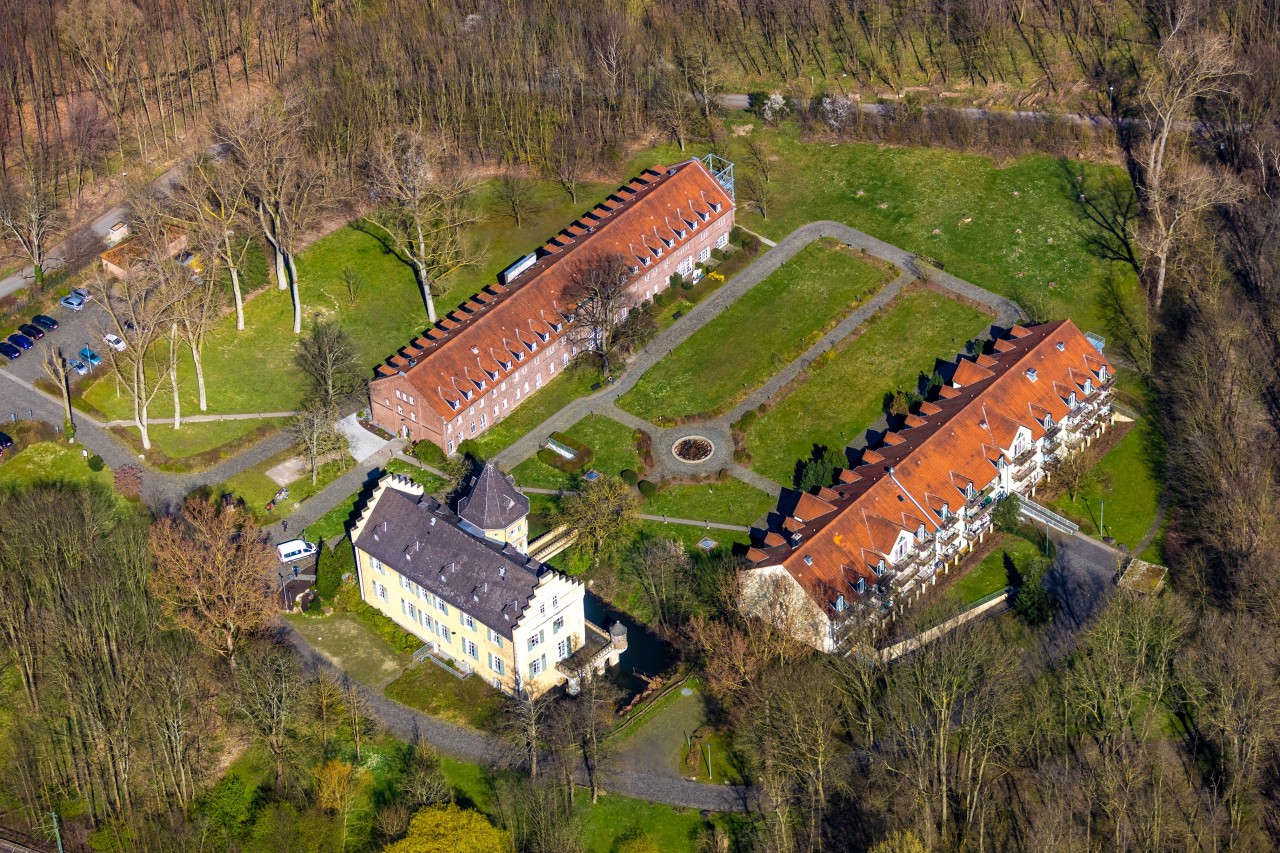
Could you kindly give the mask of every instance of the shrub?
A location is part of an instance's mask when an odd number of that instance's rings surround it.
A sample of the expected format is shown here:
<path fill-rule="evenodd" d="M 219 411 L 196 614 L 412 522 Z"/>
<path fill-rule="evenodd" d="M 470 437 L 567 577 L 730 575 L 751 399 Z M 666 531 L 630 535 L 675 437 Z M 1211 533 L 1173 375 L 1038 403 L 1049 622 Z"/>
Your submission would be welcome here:
<path fill-rule="evenodd" d="M 996 529 L 1009 533 L 1016 532 L 1018 527 L 1021 505 L 1019 496 L 1011 493 L 1007 495 L 998 502 L 992 514 L 992 524 Z"/>
<path fill-rule="evenodd" d="M 71 419 L 64 419 L 63 431 L 64 437 L 68 442 L 73 441 L 76 434 L 77 426 Z"/>
<path fill-rule="evenodd" d="M 91 471 L 96 473 L 102 471 L 104 467 L 104 460 L 97 454 L 89 457 L 87 461 L 88 466 Z"/>
<path fill-rule="evenodd" d="M 637 483 L 637 487 L 642 495 L 646 498 L 651 498 L 657 493 L 658 489 L 657 485 L 651 481 L 647 480 L 641 480 Z"/>
<path fill-rule="evenodd" d="M 322 548 L 318 556 L 315 587 L 317 593 L 322 599 L 331 600 L 335 597 L 341 587 L 342 575 L 348 572 L 355 574 L 354 552 L 345 536 L 332 550 Z"/>
<path fill-rule="evenodd" d="M 143 470 L 135 466 L 123 466 L 115 471 L 114 483 L 116 492 L 127 498 L 137 499 L 142 493 Z"/>
<path fill-rule="evenodd" d="M 426 440 L 416 442 L 413 448 L 413 455 L 417 460 L 430 465 L 438 466 L 444 464 L 446 457 L 444 453 L 438 446 L 431 442 Z"/>
<path fill-rule="evenodd" d="M 633 487 L 637 486 L 639 479 L 637 472 L 631 469 L 624 469 L 619 473 L 620 478 L 629 485 Z"/>
<path fill-rule="evenodd" d="M 460 443 L 456 449 L 456 453 L 475 460 L 482 463 L 488 458 L 481 450 L 480 445 L 473 439 L 467 439 Z"/>
<path fill-rule="evenodd" d="M 683 284 L 683 277 L 678 274 L 673 273 L 669 278 L 668 284 L 671 289 Z"/>

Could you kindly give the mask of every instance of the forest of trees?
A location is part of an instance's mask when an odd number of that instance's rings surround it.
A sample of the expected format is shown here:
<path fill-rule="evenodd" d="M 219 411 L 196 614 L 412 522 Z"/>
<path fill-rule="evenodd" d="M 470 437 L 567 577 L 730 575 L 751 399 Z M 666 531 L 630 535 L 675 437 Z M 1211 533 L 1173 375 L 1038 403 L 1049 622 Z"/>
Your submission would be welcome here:
<path fill-rule="evenodd" d="M 1089 150 L 1125 164 L 1132 184 L 1085 202 L 1103 250 L 1134 265 L 1148 297 L 1138 309 L 1117 299 L 1108 332 L 1118 361 L 1143 379 L 1149 411 L 1159 412 L 1168 500 L 1170 589 L 1155 600 L 1118 593 L 1087 619 L 1001 620 L 953 634 L 890 666 L 864 655 L 820 657 L 786 639 L 787 612 L 752 621 L 736 613 L 733 563 L 695 560 L 657 540 L 613 550 L 606 535 L 586 561 L 601 592 L 623 588 L 706 682 L 717 721 L 737 731 L 760 805 L 741 821 L 706 828 L 707 851 L 926 850 L 1265 850 L 1280 846 L 1280 514 L 1280 185 L 1280 4 L 999 0 L 933 2 L 748 0 L 682 4 L 242 0 L 75 0 L 0 4 L 0 224 L 16 255 L 40 268 L 92 189 L 124 173 L 199 154 L 160 211 L 135 208 L 136 226 L 183 222 L 213 270 L 225 273 L 243 326 L 238 276 L 251 234 L 265 246 L 278 287 L 291 289 L 298 333 L 306 295 L 292 257 L 328 213 L 356 208 L 413 270 L 430 314 L 435 280 L 469 260 L 466 174 L 520 171 L 558 184 L 569 197 L 653 136 L 722 145 L 716 93 L 746 90 L 767 121 L 789 111 L 803 131 L 826 138 L 959 146 L 1000 155 L 1033 148 L 1063 155 Z M 248 582 L 271 556 L 254 525 L 195 503 L 180 521 L 146 519 L 105 493 L 48 486 L 0 497 L 0 628 L 11 695 L 1 820 L 48 837 L 50 811 L 60 810 L 69 844 L 124 851 L 367 849 L 446 824 L 522 851 L 576 851 L 571 771 L 582 764 L 594 797 L 613 695 L 592 692 L 556 707 L 515 703 L 508 736 L 525 769 L 502 783 L 494 828 L 456 810 L 430 746 L 401 744 L 392 785 L 371 794 L 360 755 L 375 725 L 360 691 L 310 672 L 272 633 L 270 590 Z M 158 260 L 137 302 L 117 283 L 113 303 L 153 319 L 116 318 L 134 353 L 112 365 L 141 413 L 163 386 L 137 365 L 164 339 L 199 356 L 209 294 Z M 913 86 L 1129 118 L 1100 133 L 1052 117 L 1035 124 L 925 112 L 908 100 L 865 122 L 845 97 Z M 226 764 L 250 745 L 268 759 L 265 803 Z M 353 826 L 356 801 L 378 808 Z"/>

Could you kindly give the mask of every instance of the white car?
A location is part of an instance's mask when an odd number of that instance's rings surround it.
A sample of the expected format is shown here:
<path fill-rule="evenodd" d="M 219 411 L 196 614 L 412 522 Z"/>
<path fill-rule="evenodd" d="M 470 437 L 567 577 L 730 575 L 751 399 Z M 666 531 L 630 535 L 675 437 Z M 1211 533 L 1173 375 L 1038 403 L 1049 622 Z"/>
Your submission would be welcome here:
<path fill-rule="evenodd" d="M 124 351 L 126 348 L 126 342 L 119 337 L 113 334 L 106 334 L 103 338 L 103 342 L 116 351 Z"/>
<path fill-rule="evenodd" d="M 318 546 L 302 539 L 291 539 L 277 545 L 278 557 L 281 563 L 289 563 L 307 558 L 314 555 L 318 552 Z"/>

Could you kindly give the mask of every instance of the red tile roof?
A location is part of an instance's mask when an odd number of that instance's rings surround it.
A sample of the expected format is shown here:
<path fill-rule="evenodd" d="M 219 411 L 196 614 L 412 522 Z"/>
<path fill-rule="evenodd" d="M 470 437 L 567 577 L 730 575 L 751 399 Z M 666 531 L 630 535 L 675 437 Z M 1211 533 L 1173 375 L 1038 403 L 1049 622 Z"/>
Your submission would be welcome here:
<path fill-rule="evenodd" d="M 733 200 L 700 161 L 694 159 L 669 168 L 657 167 L 644 172 L 540 248 L 538 261 L 507 286 L 494 283 L 376 368 L 377 378 L 403 373 L 438 414 L 448 421 L 483 397 L 486 390 L 519 368 L 527 356 L 564 335 L 572 306 L 564 300 L 574 269 L 605 254 L 619 254 L 638 271 L 655 264 L 660 256 L 676 250 L 722 217 L 731 215 Z"/>
<path fill-rule="evenodd" d="M 965 501 L 965 486 L 984 488 L 997 477 L 996 459 L 1009 456 L 1015 437 L 1025 427 L 1035 439 L 1044 434 L 1044 417 L 1059 421 L 1069 413 L 1066 397 L 1087 378 L 1098 388 L 1103 366 L 1111 376 L 1113 369 L 1070 320 L 1026 328 L 1018 327 L 993 350 L 991 369 L 986 369 L 961 356 L 956 374 L 963 389 L 943 387 L 938 398 L 917 411 L 923 423 L 887 436 L 884 446 L 863 452 L 861 463 L 855 470 L 841 472 L 833 501 L 806 495 L 800 498 L 797 512 L 783 520 L 783 529 L 801 538 L 769 539 L 748 554 L 751 567 L 783 565 L 821 607 L 829 609 L 839 593 L 850 597 L 859 576 L 872 585 L 877 580 L 874 569 L 882 557 L 888 558 L 901 532 L 916 533 L 921 522 L 931 531 L 940 524 L 943 505 L 955 512 Z M 819 503 L 834 509 L 819 516 L 812 511 Z"/>

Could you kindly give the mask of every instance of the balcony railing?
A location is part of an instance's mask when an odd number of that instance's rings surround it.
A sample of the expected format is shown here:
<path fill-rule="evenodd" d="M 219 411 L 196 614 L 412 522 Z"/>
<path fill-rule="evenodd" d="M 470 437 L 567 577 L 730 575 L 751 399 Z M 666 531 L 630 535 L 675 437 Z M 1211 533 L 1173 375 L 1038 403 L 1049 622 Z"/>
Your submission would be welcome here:
<path fill-rule="evenodd" d="M 1011 465 L 1018 466 L 1025 464 L 1034 457 L 1036 450 L 1034 446 L 1024 451 L 1013 459 Z"/>

